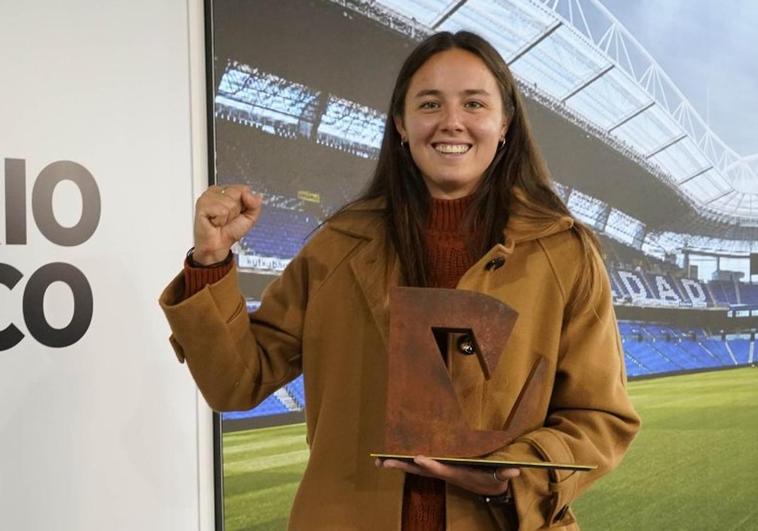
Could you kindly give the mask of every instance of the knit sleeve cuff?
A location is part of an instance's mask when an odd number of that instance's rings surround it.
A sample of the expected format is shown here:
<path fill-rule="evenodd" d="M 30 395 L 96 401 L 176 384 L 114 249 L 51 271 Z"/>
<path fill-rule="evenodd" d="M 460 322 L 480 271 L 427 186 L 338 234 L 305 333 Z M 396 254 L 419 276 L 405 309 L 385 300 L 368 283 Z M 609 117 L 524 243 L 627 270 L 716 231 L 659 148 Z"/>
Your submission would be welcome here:
<path fill-rule="evenodd" d="M 185 258 L 183 271 L 185 288 L 184 298 L 188 298 L 203 289 L 206 285 L 215 283 L 225 276 L 233 267 L 233 261 L 231 252 L 229 258 L 219 265 L 214 267 L 193 267 L 190 263 L 189 258 Z"/>

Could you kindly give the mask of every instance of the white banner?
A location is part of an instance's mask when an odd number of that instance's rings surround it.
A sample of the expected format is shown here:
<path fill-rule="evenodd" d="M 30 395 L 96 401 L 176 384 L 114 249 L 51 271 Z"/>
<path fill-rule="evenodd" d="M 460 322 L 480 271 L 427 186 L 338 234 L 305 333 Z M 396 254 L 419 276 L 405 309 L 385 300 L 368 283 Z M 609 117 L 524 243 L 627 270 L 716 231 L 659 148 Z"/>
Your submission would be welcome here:
<path fill-rule="evenodd" d="M 193 144 L 204 150 L 202 124 L 194 123 L 203 94 L 191 93 L 190 79 L 202 79 L 202 26 L 200 2 L 102 2 L 91 0 L 47 2 L 0 2 L 0 66 L 2 70 L 0 88 L 0 278 L 0 528 L 18 530 L 125 530 L 208 529 L 207 496 L 208 456 L 208 410 L 198 403 L 196 389 L 184 366 L 178 365 L 167 342 L 168 328 L 156 302 L 161 289 L 178 270 L 190 242 L 193 195 Z M 195 168 L 195 182 L 202 182 L 203 167 Z"/>

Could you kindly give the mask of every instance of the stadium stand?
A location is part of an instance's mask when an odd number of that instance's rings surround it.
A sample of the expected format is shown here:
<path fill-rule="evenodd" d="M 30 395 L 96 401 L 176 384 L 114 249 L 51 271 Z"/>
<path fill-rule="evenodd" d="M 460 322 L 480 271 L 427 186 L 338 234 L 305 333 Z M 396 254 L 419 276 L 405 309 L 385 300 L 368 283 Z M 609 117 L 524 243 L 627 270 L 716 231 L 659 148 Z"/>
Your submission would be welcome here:
<path fill-rule="evenodd" d="M 229 59 L 217 89 L 215 112 L 217 118 L 287 139 L 299 139 L 325 146 L 359 158 L 376 159 L 380 145 L 386 115 L 375 109 L 301 84 Z M 607 238 L 627 244 L 616 249 L 620 263 L 638 265 L 647 270 L 672 272 L 671 265 L 657 257 L 663 242 L 686 242 L 705 248 L 736 247 L 741 252 L 745 251 L 745 242 L 731 242 L 716 238 L 705 238 L 697 235 L 650 231 L 643 222 L 602 201 L 576 189 L 557 187 L 573 214 Z M 524 84 L 524 88 L 527 95 L 571 119 L 585 130 L 606 141 L 627 157 L 634 160 L 664 181 L 671 182 L 671 177 L 657 164 L 653 164 L 636 148 L 626 145 L 630 138 L 618 138 L 568 109 L 557 100 L 545 97 L 535 84 Z M 337 194 L 324 204 L 329 212 L 352 197 Z M 689 188 L 681 193 L 687 196 Z M 671 149 L 681 149 L 674 145 Z"/>
<path fill-rule="evenodd" d="M 268 397 L 256 407 L 247 411 L 235 412 L 223 412 L 221 417 L 225 420 L 237 420 L 276 415 L 288 414 L 297 411 L 304 411 L 305 403 L 303 377 L 299 376 L 298 378 L 287 384 L 281 389 Z"/>
<path fill-rule="evenodd" d="M 740 282 L 735 284 L 738 290 L 738 297 L 743 305 L 754 307 L 758 307 L 758 285 L 751 284 Z"/>
<path fill-rule="evenodd" d="M 288 409 L 275 395 L 271 395 L 253 409 L 247 411 L 235 412 L 224 412 L 221 417 L 225 420 L 234 420 L 243 419 L 261 416 L 266 416 L 282 414 L 290 412 Z"/>
<path fill-rule="evenodd" d="M 685 328 L 675 327 L 668 324 L 620 320 L 619 325 L 627 374 L 630 378 L 731 367 L 750 364 L 750 350 L 754 349 L 753 342 L 748 336 L 732 335 L 723 340 L 718 336 L 711 335 L 707 330 L 697 327 Z M 305 395 L 302 375 L 282 388 L 285 394 L 272 395 L 254 409 L 244 412 L 223 413 L 223 419 L 240 419 L 284 414 L 303 410 L 305 406 Z"/>
<path fill-rule="evenodd" d="M 641 306 L 715 307 L 728 305 L 728 303 L 719 303 L 718 299 L 715 300 L 707 286 L 703 281 L 684 277 L 680 278 L 666 273 L 653 273 L 644 271 L 640 269 L 634 270 L 610 266 L 610 274 L 614 303 L 619 304 L 631 304 Z"/>
<path fill-rule="evenodd" d="M 727 343 L 733 354 L 738 364 L 745 364 L 749 363 L 749 358 L 751 347 L 751 342 L 748 338 L 740 337 L 736 337 L 732 339 L 727 339 Z"/>
<path fill-rule="evenodd" d="M 743 338 L 721 340 L 719 336 L 711 336 L 703 328 L 678 328 L 667 324 L 632 321 L 619 321 L 628 377 L 634 377 L 686 371 L 692 371 L 748 364 L 751 340 Z"/>
<path fill-rule="evenodd" d="M 287 259 L 291 259 L 299 251 L 307 237 L 318 225 L 318 220 L 296 211 L 272 207 L 268 207 L 263 210 L 255 229 L 247 234 L 242 240 L 243 249 L 251 254 Z"/>
<path fill-rule="evenodd" d="M 251 127 L 285 138 L 305 138 L 363 158 L 377 159 L 386 117 L 382 112 L 333 95 L 324 95 L 320 91 L 244 64 L 229 60 L 218 86 L 215 102 L 215 117 Z"/>
<path fill-rule="evenodd" d="M 252 269 L 258 271 L 281 272 L 300 249 L 310 235 L 318 226 L 320 222 L 315 216 L 292 209 L 269 204 L 265 206 L 255 227 L 243 237 L 240 243 L 241 248 L 237 258 L 240 269 Z"/>
<path fill-rule="evenodd" d="M 657 306 L 691 308 L 728 307 L 734 309 L 758 309 L 758 286 L 735 280 L 712 280 L 708 282 L 686 277 L 683 270 L 670 263 L 647 256 L 640 251 L 605 237 L 603 243 L 609 271 L 614 303 L 641 306 Z M 271 273 L 280 273 L 322 221 L 319 216 L 303 211 L 302 201 L 272 194 L 266 199 L 267 203 L 255 228 L 242 238 L 238 261 L 240 269 Z"/>

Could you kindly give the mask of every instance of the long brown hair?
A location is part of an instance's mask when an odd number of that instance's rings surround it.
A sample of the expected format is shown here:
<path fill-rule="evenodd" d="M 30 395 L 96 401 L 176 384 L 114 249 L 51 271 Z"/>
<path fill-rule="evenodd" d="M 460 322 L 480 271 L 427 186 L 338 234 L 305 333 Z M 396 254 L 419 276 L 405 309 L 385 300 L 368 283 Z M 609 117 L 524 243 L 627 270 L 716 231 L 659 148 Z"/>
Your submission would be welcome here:
<path fill-rule="evenodd" d="M 407 286 L 428 286 L 428 266 L 425 262 L 425 240 L 423 236 L 430 202 L 430 194 L 420 173 L 394 124 L 394 117 L 403 117 L 406 96 L 412 76 L 433 55 L 455 48 L 465 50 L 479 57 L 495 77 L 499 87 L 508 126 L 505 147 L 498 150 L 478 187 L 466 222 L 472 233 L 481 236 L 471 243 L 472 256 L 481 257 L 494 245 L 502 242 L 513 200 L 513 187 L 519 187 L 524 192 L 531 208 L 547 216 L 573 216 L 554 190 L 547 167 L 534 140 L 526 114 L 525 106 L 512 75 L 502 57 L 485 39 L 471 32 L 461 31 L 456 33 L 442 32 L 428 37 L 413 50 L 400 69 L 392 95 L 377 165 L 367 190 L 356 202 L 382 197 L 386 199 L 385 225 L 399 260 Z M 592 287 L 592 280 L 597 273 L 593 253 L 599 251 L 599 242 L 591 230 L 575 219 L 574 230 L 580 239 L 588 267 L 583 269 L 578 289 L 579 301 L 586 300 Z"/>

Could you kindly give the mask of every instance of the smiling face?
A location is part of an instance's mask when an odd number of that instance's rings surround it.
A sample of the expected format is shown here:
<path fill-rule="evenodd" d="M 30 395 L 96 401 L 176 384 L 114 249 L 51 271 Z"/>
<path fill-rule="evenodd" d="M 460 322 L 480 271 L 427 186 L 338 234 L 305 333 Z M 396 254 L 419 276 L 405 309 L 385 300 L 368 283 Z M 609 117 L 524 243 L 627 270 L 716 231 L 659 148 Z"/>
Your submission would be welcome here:
<path fill-rule="evenodd" d="M 454 48 L 432 56 L 413 75 L 406 94 L 403 116 L 395 116 L 394 121 L 401 138 L 408 142 L 412 158 L 418 167 L 431 194 L 434 198 L 455 199 L 471 194 L 476 188 L 494 157 L 500 140 L 504 138 L 507 127 L 500 91 L 496 79 L 481 59 L 472 53 L 461 49 Z"/>

